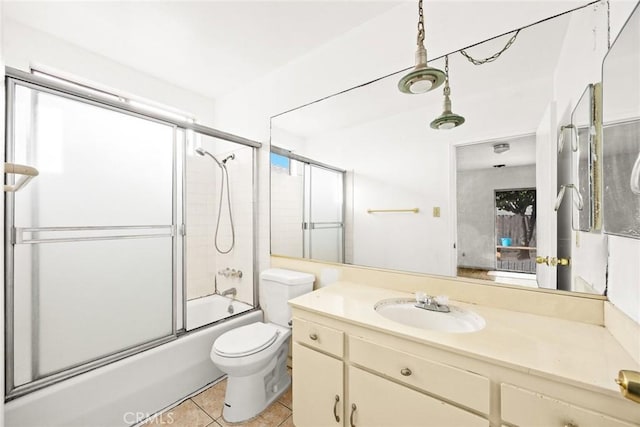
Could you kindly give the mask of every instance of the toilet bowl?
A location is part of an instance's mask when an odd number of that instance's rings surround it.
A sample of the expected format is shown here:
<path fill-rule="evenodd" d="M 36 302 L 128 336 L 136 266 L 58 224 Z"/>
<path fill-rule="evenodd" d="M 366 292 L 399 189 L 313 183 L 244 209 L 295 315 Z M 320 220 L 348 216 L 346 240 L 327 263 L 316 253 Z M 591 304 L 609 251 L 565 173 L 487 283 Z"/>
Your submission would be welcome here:
<path fill-rule="evenodd" d="M 227 385 L 222 417 L 228 422 L 241 422 L 255 417 L 287 390 L 292 382 L 286 368 L 291 332 L 289 324 L 291 313 L 287 300 L 312 290 L 315 277 L 309 274 L 280 269 L 269 269 L 260 274 L 260 287 L 261 299 L 267 322 L 259 322 L 239 327 L 223 334 L 215 340 L 210 353 L 211 360 L 219 369 L 227 374 Z"/>

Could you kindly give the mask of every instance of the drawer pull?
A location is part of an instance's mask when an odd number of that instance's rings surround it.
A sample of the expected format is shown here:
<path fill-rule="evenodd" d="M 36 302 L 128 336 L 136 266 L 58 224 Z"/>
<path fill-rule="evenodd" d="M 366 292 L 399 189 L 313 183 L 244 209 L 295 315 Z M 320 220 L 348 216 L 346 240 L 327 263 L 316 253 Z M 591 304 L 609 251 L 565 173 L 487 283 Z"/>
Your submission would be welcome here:
<path fill-rule="evenodd" d="M 356 404 L 352 404 L 351 406 L 350 423 L 350 427 L 355 427 L 354 420 L 354 416 L 356 409 L 357 409 Z"/>
<path fill-rule="evenodd" d="M 404 368 L 400 370 L 401 374 L 401 375 L 406 376 L 410 376 L 412 373 L 412 371 L 408 368 Z"/>
<path fill-rule="evenodd" d="M 340 422 L 340 418 L 337 412 L 338 402 L 339 404 L 340 399 L 338 395 L 335 396 L 335 401 L 333 409 L 334 419 L 335 417 L 336 422 Z"/>
<path fill-rule="evenodd" d="M 313 333 L 312 332 L 309 336 L 309 337 L 312 341 L 316 341 L 318 338 L 317 334 Z"/>
<path fill-rule="evenodd" d="M 569 422 L 565 424 L 564 427 L 577 427 L 579 426 L 571 422 Z"/>

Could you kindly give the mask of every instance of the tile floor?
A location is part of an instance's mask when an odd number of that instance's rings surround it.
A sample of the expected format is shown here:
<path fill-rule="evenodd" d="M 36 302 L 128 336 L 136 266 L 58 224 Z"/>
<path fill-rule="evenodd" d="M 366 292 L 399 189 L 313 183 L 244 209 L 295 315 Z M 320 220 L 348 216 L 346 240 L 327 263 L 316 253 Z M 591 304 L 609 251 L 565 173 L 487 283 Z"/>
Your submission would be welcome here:
<path fill-rule="evenodd" d="M 226 379 L 215 384 L 196 395 L 186 400 L 179 405 L 157 416 L 140 427 L 162 426 L 179 427 L 224 427 L 228 426 L 259 427 L 293 427 L 292 412 L 292 398 L 291 387 L 275 402 L 257 417 L 244 423 L 232 424 L 226 423 L 222 417 L 222 412 L 226 387 Z"/>

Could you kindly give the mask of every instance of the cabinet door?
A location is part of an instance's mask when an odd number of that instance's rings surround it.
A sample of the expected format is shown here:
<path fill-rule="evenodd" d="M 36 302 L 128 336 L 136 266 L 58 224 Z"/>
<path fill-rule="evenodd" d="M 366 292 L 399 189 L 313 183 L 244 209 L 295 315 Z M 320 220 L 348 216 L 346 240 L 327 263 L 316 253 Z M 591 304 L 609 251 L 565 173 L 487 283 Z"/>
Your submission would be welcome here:
<path fill-rule="evenodd" d="M 552 427 L 556 426 L 560 427 L 569 425 L 578 426 L 621 427 L 630 427 L 634 425 L 585 408 L 579 407 L 567 402 L 535 392 L 503 383 L 501 387 L 502 401 L 502 417 L 504 421 L 523 427 L 547 426 Z"/>
<path fill-rule="evenodd" d="M 489 427 L 488 420 L 444 402 L 405 387 L 354 367 L 349 367 L 349 396 L 347 417 L 345 425 L 358 426 L 400 426 L 407 427 L 420 426 L 457 427 L 461 426 L 470 427 Z"/>
<path fill-rule="evenodd" d="M 343 362 L 294 342 L 293 347 L 293 420 L 296 427 L 314 427 L 341 426 L 343 421 Z"/>

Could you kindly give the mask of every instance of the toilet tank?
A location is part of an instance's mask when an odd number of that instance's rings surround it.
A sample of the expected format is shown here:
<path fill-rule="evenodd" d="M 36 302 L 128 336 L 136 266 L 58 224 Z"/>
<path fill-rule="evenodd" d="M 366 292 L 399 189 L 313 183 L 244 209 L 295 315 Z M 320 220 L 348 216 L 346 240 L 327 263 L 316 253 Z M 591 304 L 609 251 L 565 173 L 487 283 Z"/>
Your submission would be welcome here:
<path fill-rule="evenodd" d="M 265 315 L 265 320 L 282 326 L 288 326 L 291 319 L 291 310 L 288 304 L 288 300 L 312 291 L 315 278 L 312 274 L 277 268 L 264 270 L 260 275 L 260 303 Z"/>

